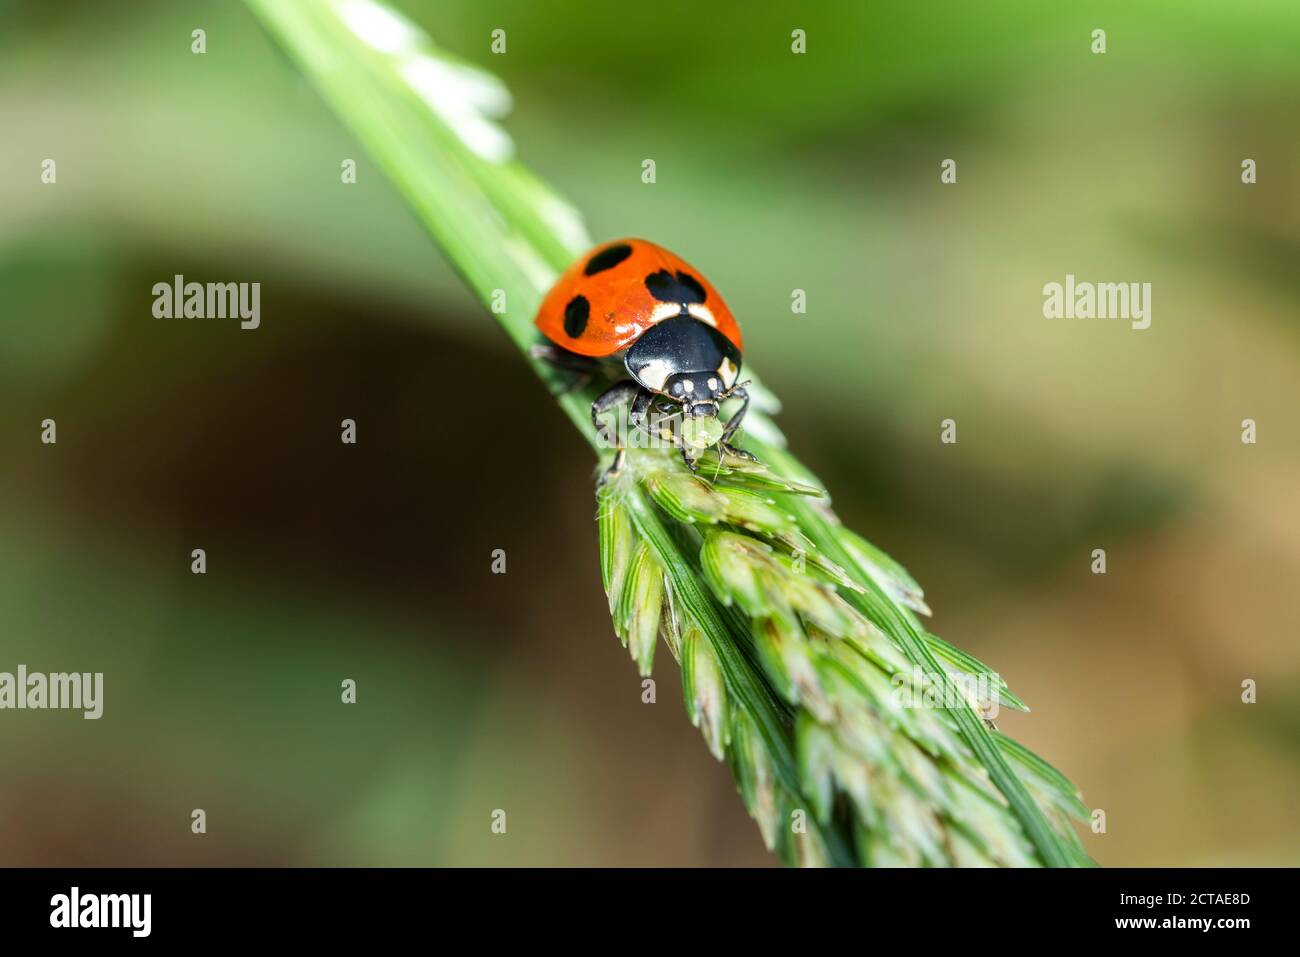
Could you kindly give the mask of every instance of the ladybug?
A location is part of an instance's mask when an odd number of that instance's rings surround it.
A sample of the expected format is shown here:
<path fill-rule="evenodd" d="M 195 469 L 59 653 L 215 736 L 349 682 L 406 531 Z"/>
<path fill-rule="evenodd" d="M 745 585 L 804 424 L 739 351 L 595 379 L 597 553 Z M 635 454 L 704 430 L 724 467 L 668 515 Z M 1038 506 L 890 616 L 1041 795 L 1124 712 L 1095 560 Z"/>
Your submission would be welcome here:
<path fill-rule="evenodd" d="M 749 395 L 739 380 L 742 357 L 742 333 L 732 313 L 712 284 L 682 258 L 654 243 L 638 239 L 622 239 L 593 248 L 564 272 L 542 302 L 534 323 L 551 344 L 534 347 L 533 355 L 579 375 L 580 384 L 599 368 L 621 365 L 628 376 L 602 393 L 591 406 L 592 423 L 604 437 L 599 415 L 629 401 L 631 425 L 654 436 L 648 421 L 653 410 L 666 416 L 659 422 L 678 420 L 681 428 L 661 430 L 659 434 L 680 449 L 686 465 L 694 472 L 698 456 L 715 443 L 721 452 L 753 460 L 753 456 L 730 445 L 748 409 Z M 733 396 L 743 403 L 724 425 L 718 421 L 720 403 Z M 622 442 L 607 475 L 617 472 L 624 459 Z"/>

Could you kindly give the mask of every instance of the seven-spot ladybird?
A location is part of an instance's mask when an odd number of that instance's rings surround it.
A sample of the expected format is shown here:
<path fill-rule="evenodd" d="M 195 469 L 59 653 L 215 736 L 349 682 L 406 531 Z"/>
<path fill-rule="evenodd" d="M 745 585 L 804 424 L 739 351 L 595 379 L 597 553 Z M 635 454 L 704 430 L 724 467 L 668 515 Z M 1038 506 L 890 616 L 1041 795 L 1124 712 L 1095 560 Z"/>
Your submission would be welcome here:
<path fill-rule="evenodd" d="M 735 318 L 714 287 L 679 256 L 646 240 L 623 239 L 597 247 L 583 256 L 564 273 L 543 300 L 534 323 L 554 345 L 535 347 L 533 354 L 563 368 L 586 375 L 602 363 L 620 362 L 632 378 L 618 382 L 598 397 L 592 405 L 592 422 L 600 432 L 599 414 L 629 400 L 632 426 L 649 432 L 646 421 L 652 409 L 682 414 L 682 430 L 664 435 L 680 448 L 686 465 L 694 471 L 698 455 L 716 442 L 722 452 L 753 458 L 729 445 L 747 410 L 749 397 L 740 378 L 742 335 Z M 723 425 L 716 423 L 721 401 L 733 397 L 742 400 L 741 408 Z M 624 459 L 622 443 L 610 472 L 616 472 Z"/>

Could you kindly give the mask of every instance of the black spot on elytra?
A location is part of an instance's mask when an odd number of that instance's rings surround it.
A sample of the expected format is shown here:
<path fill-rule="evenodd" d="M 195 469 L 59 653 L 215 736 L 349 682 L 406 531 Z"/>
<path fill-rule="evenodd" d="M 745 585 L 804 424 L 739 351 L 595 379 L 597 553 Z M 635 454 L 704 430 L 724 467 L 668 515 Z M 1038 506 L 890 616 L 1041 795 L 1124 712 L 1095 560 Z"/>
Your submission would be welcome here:
<path fill-rule="evenodd" d="M 582 335 L 588 323 L 590 308 L 589 302 L 585 296 L 577 295 L 566 304 L 563 324 L 566 334 L 571 338 L 577 338 Z"/>
<path fill-rule="evenodd" d="M 678 271 L 674 276 L 665 269 L 646 276 L 645 283 L 646 287 L 655 298 L 663 302 L 690 303 L 705 303 L 706 293 L 699 281 L 688 273 Z"/>
<path fill-rule="evenodd" d="M 625 244 L 616 244 L 605 249 L 592 256 L 584 268 L 584 274 L 588 276 L 613 268 L 628 258 L 632 253 L 632 246 Z"/>

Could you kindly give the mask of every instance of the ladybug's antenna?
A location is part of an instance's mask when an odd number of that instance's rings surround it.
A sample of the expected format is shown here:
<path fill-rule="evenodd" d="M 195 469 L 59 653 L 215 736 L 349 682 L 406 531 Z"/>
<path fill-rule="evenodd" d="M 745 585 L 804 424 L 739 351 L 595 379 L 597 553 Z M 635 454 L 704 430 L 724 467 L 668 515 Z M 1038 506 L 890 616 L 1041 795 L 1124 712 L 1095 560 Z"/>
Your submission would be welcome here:
<path fill-rule="evenodd" d="M 745 380 L 745 381 L 737 383 L 719 395 L 719 401 L 724 400 L 732 396 L 734 392 L 751 384 L 753 380 Z"/>

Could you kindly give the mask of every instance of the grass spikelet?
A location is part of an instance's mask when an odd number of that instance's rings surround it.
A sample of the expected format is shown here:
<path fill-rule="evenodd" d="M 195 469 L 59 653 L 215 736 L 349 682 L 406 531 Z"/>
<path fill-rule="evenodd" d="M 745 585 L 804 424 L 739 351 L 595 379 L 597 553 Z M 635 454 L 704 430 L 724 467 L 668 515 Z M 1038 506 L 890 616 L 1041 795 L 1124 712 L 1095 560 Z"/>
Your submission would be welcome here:
<path fill-rule="evenodd" d="M 995 705 L 1025 709 L 999 676 L 922 627 L 918 617 L 931 614 L 922 589 L 898 562 L 838 521 L 822 484 L 793 456 L 772 417 L 780 405 L 757 379 L 749 385 L 753 405 L 739 442 L 758 462 L 710 449 L 691 475 L 676 456 L 654 449 L 629 449 L 625 470 L 596 494 L 600 568 L 615 631 L 643 675 L 651 673 L 660 634 L 680 663 L 687 712 L 715 756 L 726 759 L 765 844 L 790 865 L 1087 866 L 1089 862 L 1072 824 L 1087 813 L 1074 786 L 1057 770 L 989 725 L 980 709 Z M 605 465 L 612 453 L 596 445 L 589 418 L 593 387 L 563 393 L 557 373 L 531 358 L 533 312 L 552 279 L 590 244 L 579 214 L 514 159 L 514 146 L 499 120 L 510 98 L 495 77 L 443 54 L 420 29 L 376 0 L 246 0 L 393 181 L 485 306 L 500 298 L 512 306 L 492 313 Z M 366 18 L 400 25 L 401 42 L 375 44 Z M 409 80 L 431 72 L 448 79 L 435 93 Z"/>

